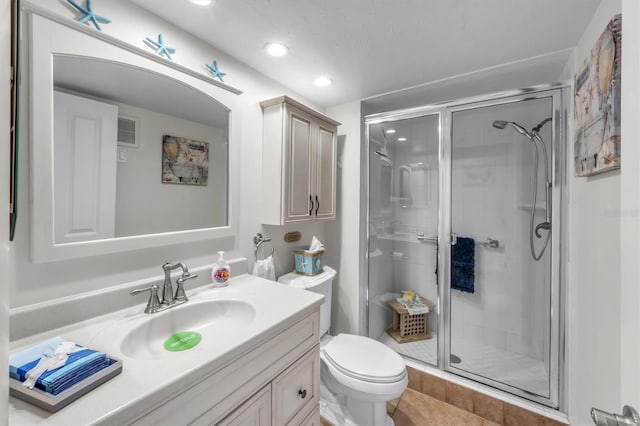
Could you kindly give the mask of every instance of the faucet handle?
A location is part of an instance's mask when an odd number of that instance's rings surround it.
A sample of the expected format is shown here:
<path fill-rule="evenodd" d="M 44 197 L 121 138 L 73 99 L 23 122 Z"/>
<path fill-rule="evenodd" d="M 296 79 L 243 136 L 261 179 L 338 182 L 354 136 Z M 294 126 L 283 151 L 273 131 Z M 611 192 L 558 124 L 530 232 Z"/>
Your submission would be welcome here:
<path fill-rule="evenodd" d="M 159 287 L 155 283 L 149 287 L 138 289 L 131 290 L 129 294 L 134 295 L 147 291 L 150 291 L 150 296 L 148 300 L 147 305 L 144 311 L 146 313 L 154 313 L 159 311 L 161 307 L 161 303 L 158 297 L 158 291 Z"/>
<path fill-rule="evenodd" d="M 177 303 L 183 303 L 188 301 L 188 297 L 186 295 L 183 285 L 185 281 L 198 277 L 198 274 L 192 274 L 188 272 L 183 272 L 182 276 L 176 280 L 177 285 L 176 290 L 174 297 L 174 301 Z"/>

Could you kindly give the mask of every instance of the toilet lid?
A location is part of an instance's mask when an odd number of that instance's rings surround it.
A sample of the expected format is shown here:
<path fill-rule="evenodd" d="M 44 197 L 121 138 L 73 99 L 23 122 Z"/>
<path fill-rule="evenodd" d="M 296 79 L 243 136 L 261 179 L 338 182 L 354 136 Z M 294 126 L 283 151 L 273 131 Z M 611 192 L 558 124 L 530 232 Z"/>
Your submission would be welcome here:
<path fill-rule="evenodd" d="M 326 360 L 342 373 L 354 378 L 370 382 L 385 383 L 400 381 L 406 374 L 405 364 L 402 358 L 394 351 L 380 342 L 364 336 L 345 334 L 339 334 L 322 348 Z"/>

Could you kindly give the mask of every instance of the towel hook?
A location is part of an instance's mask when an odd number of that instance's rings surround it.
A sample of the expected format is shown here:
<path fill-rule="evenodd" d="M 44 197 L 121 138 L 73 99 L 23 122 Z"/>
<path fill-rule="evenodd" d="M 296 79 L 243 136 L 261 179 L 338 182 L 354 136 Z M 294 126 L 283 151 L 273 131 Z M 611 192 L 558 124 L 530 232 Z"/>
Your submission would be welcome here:
<path fill-rule="evenodd" d="M 266 236 L 264 236 L 260 233 L 256 233 L 256 234 L 253 239 L 254 245 L 255 245 L 254 254 L 254 260 L 257 261 L 258 259 L 258 251 L 261 245 L 266 242 L 271 242 L 271 238 Z M 271 255 L 275 254 L 275 249 L 272 245 L 272 250 L 270 254 Z"/>

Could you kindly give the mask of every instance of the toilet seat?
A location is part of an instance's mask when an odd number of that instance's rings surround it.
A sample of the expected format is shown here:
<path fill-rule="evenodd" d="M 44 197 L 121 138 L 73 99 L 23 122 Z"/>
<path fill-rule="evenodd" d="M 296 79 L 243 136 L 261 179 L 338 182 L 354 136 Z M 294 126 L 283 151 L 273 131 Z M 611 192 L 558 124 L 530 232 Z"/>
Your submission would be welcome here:
<path fill-rule="evenodd" d="M 402 381 L 406 376 L 405 363 L 397 353 L 378 341 L 364 336 L 345 334 L 340 334 L 322 347 L 321 354 L 330 367 L 348 378 L 373 384 L 390 384 Z"/>

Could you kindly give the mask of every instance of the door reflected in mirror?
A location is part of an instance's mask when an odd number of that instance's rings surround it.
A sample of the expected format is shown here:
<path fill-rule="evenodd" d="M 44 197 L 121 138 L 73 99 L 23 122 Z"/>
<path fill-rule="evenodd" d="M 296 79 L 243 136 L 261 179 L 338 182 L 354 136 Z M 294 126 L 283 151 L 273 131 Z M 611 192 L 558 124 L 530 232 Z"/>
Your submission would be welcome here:
<path fill-rule="evenodd" d="M 55 244 L 59 244 L 227 226 L 229 222 L 228 176 L 229 172 L 229 109 L 211 97 L 179 81 L 158 73 L 118 62 L 86 57 L 55 54 L 53 58 L 54 84 L 54 207 Z M 175 153 L 183 170 L 207 175 L 206 184 L 184 184 L 194 178 L 175 183 L 163 183 L 163 138 L 168 135 L 187 142 L 175 145 L 182 150 Z M 208 149 L 208 158 L 204 164 L 203 146 Z"/>

